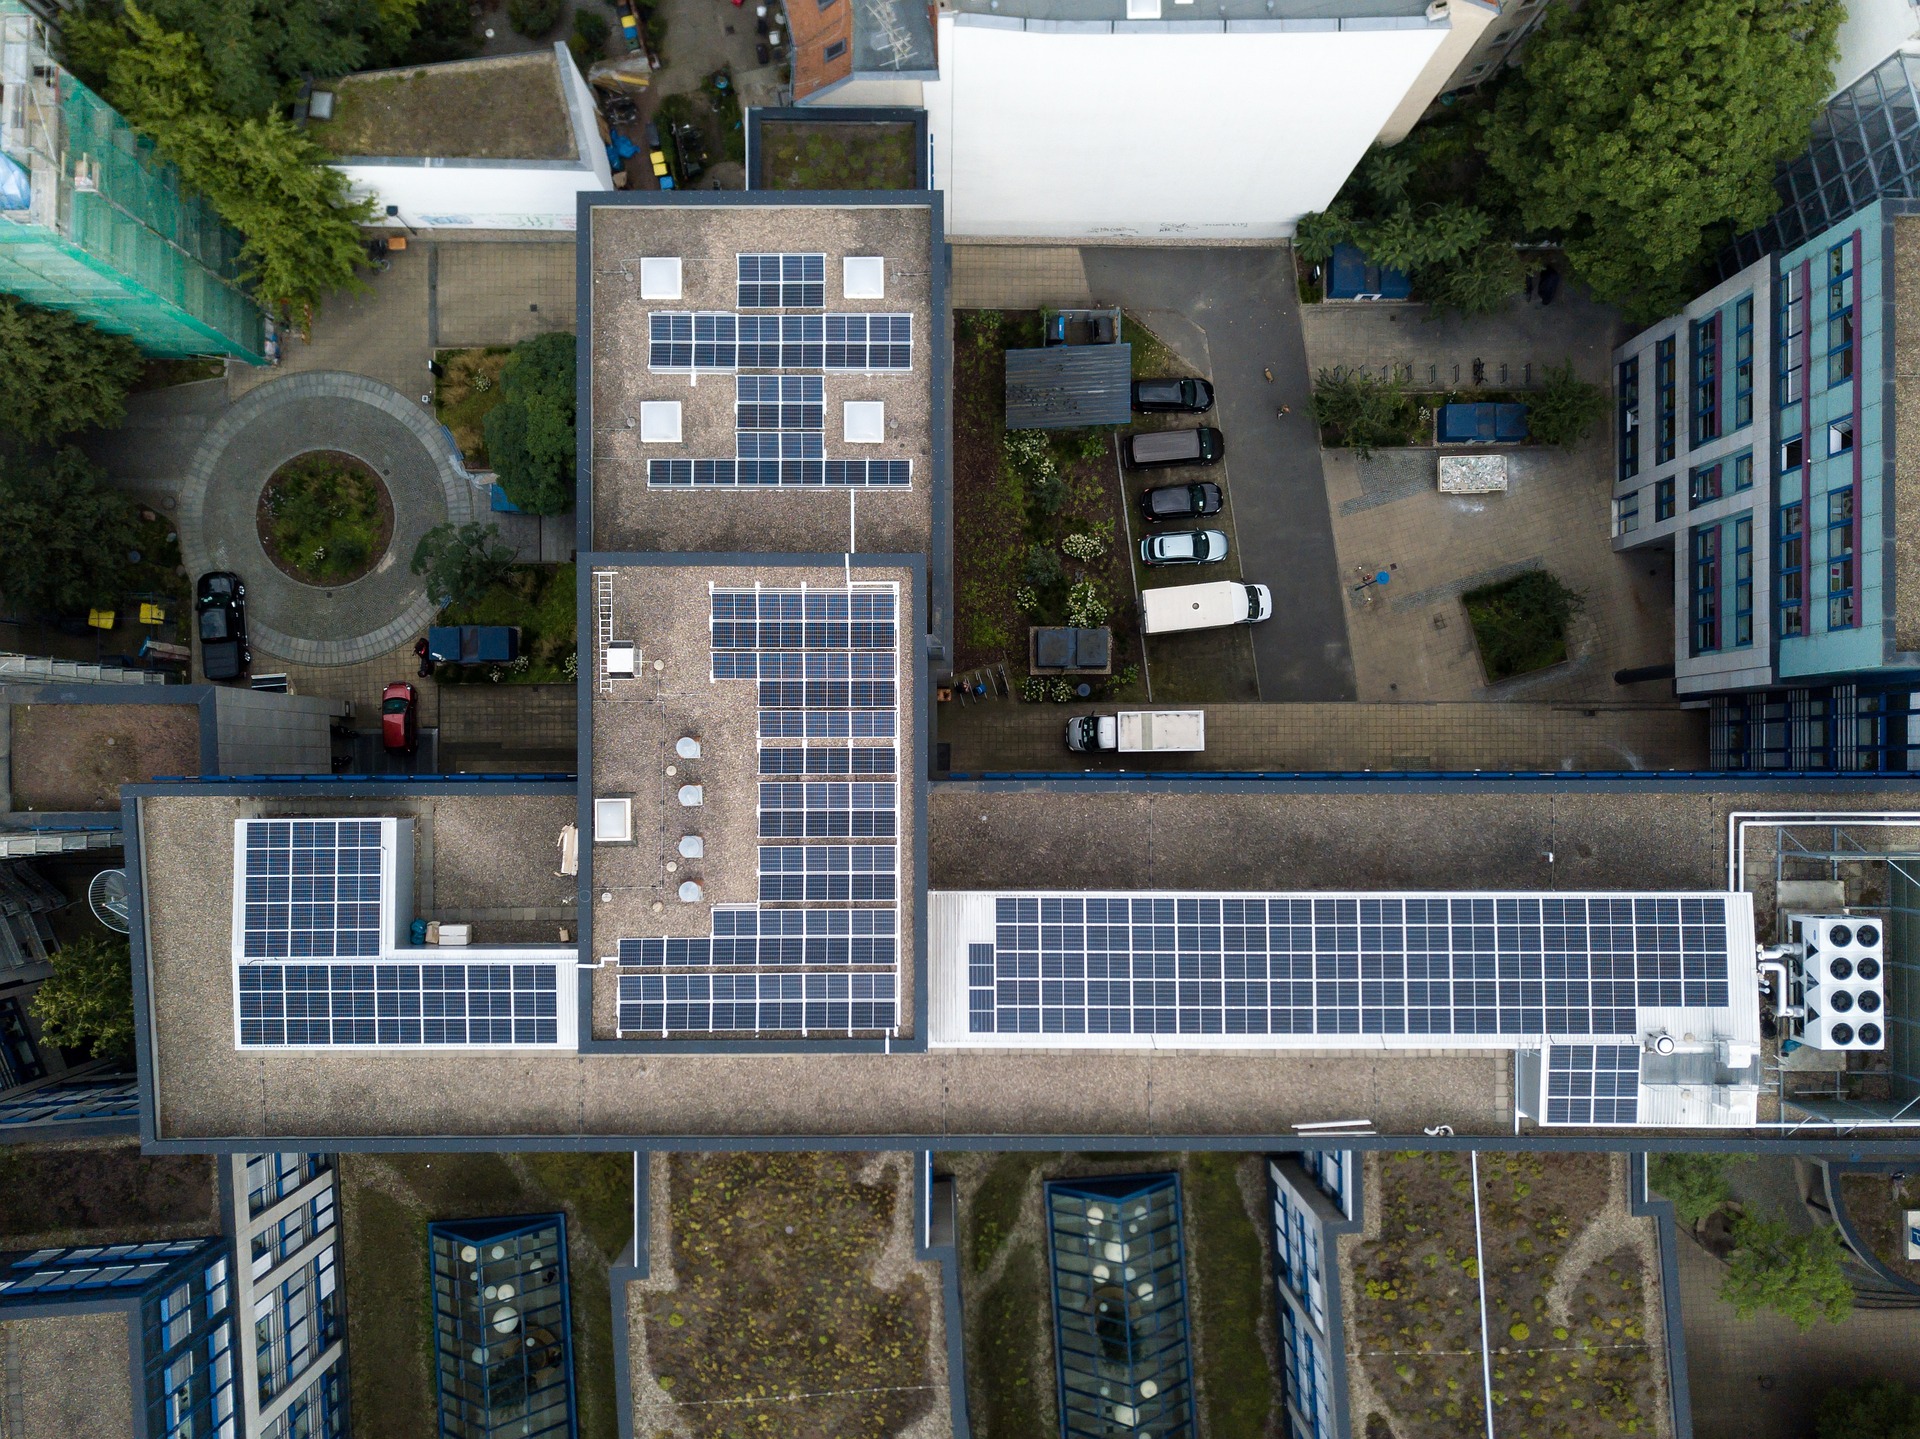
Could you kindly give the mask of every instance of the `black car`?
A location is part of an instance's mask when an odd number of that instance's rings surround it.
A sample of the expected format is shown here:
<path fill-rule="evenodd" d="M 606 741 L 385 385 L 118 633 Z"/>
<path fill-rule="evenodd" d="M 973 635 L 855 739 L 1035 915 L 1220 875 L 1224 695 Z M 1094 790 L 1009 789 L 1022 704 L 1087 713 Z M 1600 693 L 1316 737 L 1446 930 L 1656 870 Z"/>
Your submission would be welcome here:
<path fill-rule="evenodd" d="M 1214 406 L 1214 392 L 1209 380 L 1189 377 L 1134 380 L 1131 387 L 1132 409 L 1138 413 L 1205 413 Z"/>
<path fill-rule="evenodd" d="M 1210 481 L 1191 484 L 1155 487 L 1144 491 L 1141 497 L 1141 509 L 1149 523 L 1166 522 L 1216 514 L 1222 509 L 1223 497 L 1219 486 Z"/>
<path fill-rule="evenodd" d="M 203 574 L 197 583 L 195 607 L 203 670 L 208 681 L 227 681 L 241 678 L 251 660 L 245 625 L 245 587 L 239 576 L 231 572 L 217 572 Z"/>

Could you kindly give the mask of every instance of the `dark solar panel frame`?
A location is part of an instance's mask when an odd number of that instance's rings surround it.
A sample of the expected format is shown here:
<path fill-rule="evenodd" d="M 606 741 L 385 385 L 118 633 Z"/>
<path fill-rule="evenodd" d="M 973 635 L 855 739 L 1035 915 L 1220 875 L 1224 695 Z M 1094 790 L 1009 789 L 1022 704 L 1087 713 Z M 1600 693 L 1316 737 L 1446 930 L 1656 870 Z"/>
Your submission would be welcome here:
<path fill-rule="evenodd" d="M 731 372 L 737 368 L 738 317 L 729 312 L 693 312 L 657 311 L 649 313 L 649 370 L 659 373 Z"/>
<path fill-rule="evenodd" d="M 760 752 L 760 774 L 765 775 L 887 775 L 895 773 L 895 749 L 891 746 L 794 746 L 763 748 Z"/>
<path fill-rule="evenodd" d="M 1564 1125 L 1637 1123 L 1640 1080 L 1640 1048 L 1631 1044 L 1554 1044 L 1549 1048 L 1545 1124 Z"/>
<path fill-rule="evenodd" d="M 897 961 L 898 911 L 890 908 L 805 909 L 715 909 L 712 916 L 712 936 L 705 938 L 640 938 L 619 940 L 617 958 L 620 965 L 677 968 L 732 967 L 777 968 L 826 966 L 847 967 L 883 967 L 891 972 Z"/>
<path fill-rule="evenodd" d="M 743 309 L 821 308 L 825 301 L 825 253 L 742 253 L 737 256 L 738 305 Z"/>
<path fill-rule="evenodd" d="M 244 823 L 242 872 L 241 953 L 245 960 L 375 956 L 381 951 L 382 827 L 378 820 L 313 819 L 291 820 L 254 820 Z"/>
<path fill-rule="evenodd" d="M 624 1033 L 726 1033 L 807 1032 L 877 1033 L 897 1027 L 897 987 L 894 973 L 756 973 L 620 975 L 618 987 L 618 1028 Z"/>
<path fill-rule="evenodd" d="M 496 1046 L 558 1043 L 558 961 L 505 963 L 475 961 L 448 963 L 387 962 L 279 963 L 243 964 L 238 971 L 239 1041 L 241 1048 L 276 1048 L 294 1046 Z"/>
<path fill-rule="evenodd" d="M 795 460 L 713 460 L 649 459 L 646 479 L 650 488 L 818 488 L 841 489 L 911 488 L 911 460 L 847 460 L 825 459 Z"/>
<path fill-rule="evenodd" d="M 759 897 L 762 903 L 883 902 L 897 900 L 897 847 L 891 844 L 849 845 L 762 846 L 759 851 Z"/>
<path fill-rule="evenodd" d="M 1165 897 L 1061 895 L 997 897 L 995 942 L 969 946 L 969 1031 L 976 1034 L 1464 1035 L 1624 1035 L 1636 1032 L 1638 1007 L 1721 1007 L 1729 1002 L 1726 901 L 1710 897 Z"/>
<path fill-rule="evenodd" d="M 910 313 L 886 314 L 832 314 L 825 316 L 823 368 L 829 371 L 857 372 L 904 371 L 912 369 L 912 317 Z"/>

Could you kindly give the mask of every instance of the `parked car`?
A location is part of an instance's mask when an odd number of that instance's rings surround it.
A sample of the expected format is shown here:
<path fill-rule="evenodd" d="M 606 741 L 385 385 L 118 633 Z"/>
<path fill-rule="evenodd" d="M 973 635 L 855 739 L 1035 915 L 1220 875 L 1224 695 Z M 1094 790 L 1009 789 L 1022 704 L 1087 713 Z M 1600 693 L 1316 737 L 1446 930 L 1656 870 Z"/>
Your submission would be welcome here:
<path fill-rule="evenodd" d="M 1135 469 L 1193 465 L 1212 465 L 1224 456 L 1224 438 L 1219 430 L 1209 427 L 1198 428 L 1138 432 L 1126 436 L 1123 447 L 1127 464 Z"/>
<path fill-rule="evenodd" d="M 389 753 L 412 754 L 418 746 L 417 715 L 417 693 L 414 686 L 405 682 L 392 682 L 383 691 L 381 711 L 382 738 L 384 747 Z"/>
<path fill-rule="evenodd" d="M 1229 549 L 1228 538 L 1223 531 L 1212 529 L 1166 532 L 1146 537 L 1139 543 L 1142 562 L 1149 566 L 1213 563 L 1225 559 Z"/>
<path fill-rule="evenodd" d="M 1141 506 L 1147 522 L 1156 523 L 1186 519 L 1219 513 L 1223 505 L 1223 496 L 1220 487 L 1210 481 L 1190 484 L 1157 487 L 1146 490 L 1141 497 Z"/>
<path fill-rule="evenodd" d="M 1214 392 L 1209 380 L 1189 377 L 1136 380 L 1131 383 L 1132 409 L 1139 413 L 1177 413 L 1198 414 L 1210 411 L 1214 403 Z"/>
<path fill-rule="evenodd" d="M 251 663 L 245 620 L 245 587 L 239 576 L 231 572 L 217 571 L 203 574 L 196 585 L 195 607 L 203 670 L 208 681 L 224 682 L 240 678 Z"/>
<path fill-rule="evenodd" d="M 1141 594 L 1142 631 L 1148 635 L 1258 623 L 1271 617 L 1272 597 L 1267 585 L 1220 581 L 1215 582 L 1145 589 Z"/>

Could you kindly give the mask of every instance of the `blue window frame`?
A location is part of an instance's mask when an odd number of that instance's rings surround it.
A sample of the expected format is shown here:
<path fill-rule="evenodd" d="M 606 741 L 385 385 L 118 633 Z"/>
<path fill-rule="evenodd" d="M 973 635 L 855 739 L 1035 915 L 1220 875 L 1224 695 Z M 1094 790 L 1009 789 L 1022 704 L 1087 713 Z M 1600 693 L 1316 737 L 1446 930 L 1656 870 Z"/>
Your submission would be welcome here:
<path fill-rule="evenodd" d="M 1781 274 L 1777 332 L 1779 394 L 1778 403 L 1783 406 L 1800 402 L 1804 393 L 1803 353 L 1806 317 L 1804 273 L 1798 266 Z"/>
<path fill-rule="evenodd" d="M 1751 646 L 1753 640 L 1752 614 L 1753 596 L 1752 519 L 1750 515 L 1736 517 L 1733 526 L 1733 630 L 1731 645 L 1736 648 Z"/>
<path fill-rule="evenodd" d="M 1854 346 L 1855 332 L 1853 300 L 1853 245 L 1850 239 L 1830 248 L 1828 260 L 1829 283 L 1828 287 L 1827 362 L 1827 386 L 1833 386 L 1850 381 L 1854 373 Z"/>
<path fill-rule="evenodd" d="M 1637 357 L 1622 362 L 1618 368 L 1617 391 L 1619 479 L 1626 481 L 1639 473 L 1639 400 L 1638 387 L 1639 367 Z"/>
<path fill-rule="evenodd" d="M 1718 461 L 1694 468 L 1689 476 L 1689 507 L 1693 508 L 1719 499 L 1722 494 L 1723 464 Z"/>
<path fill-rule="evenodd" d="M 1716 652 L 1721 646 L 1720 612 L 1720 525 L 1710 524 L 1696 528 L 1691 535 L 1691 607 L 1692 651 L 1695 655 Z"/>
<path fill-rule="evenodd" d="M 1753 482 L 1753 464 L 1751 452 L 1744 452 L 1732 458 L 1731 463 L 1732 472 L 1731 489 L 1735 493 L 1751 489 Z"/>
<path fill-rule="evenodd" d="M 1655 381 L 1657 406 L 1656 463 L 1664 463 L 1673 459 L 1676 451 L 1676 340 L 1671 336 L 1656 343 L 1655 354 Z"/>
<path fill-rule="evenodd" d="M 1754 361 L 1753 352 L 1754 304 L 1752 295 L 1737 300 L 1734 309 L 1734 330 L 1733 363 L 1734 374 L 1733 429 L 1740 429 L 1751 423 L 1753 415 L 1753 395 Z"/>
<path fill-rule="evenodd" d="M 1830 631 L 1855 628 L 1857 624 L 1854 540 L 1854 496 L 1851 487 L 1830 492 L 1827 497 L 1827 587 L 1828 609 L 1827 627 Z"/>
<path fill-rule="evenodd" d="M 1691 425 L 1692 443 L 1696 445 L 1718 438 L 1720 434 L 1720 317 L 1717 312 L 1691 326 Z"/>
<path fill-rule="evenodd" d="M 1804 590 L 1805 554 L 1804 505 L 1796 502 L 1781 506 L 1776 546 L 1779 587 L 1778 604 L 1781 637 L 1805 635 Z"/>
<path fill-rule="evenodd" d="M 1621 536 L 1638 530 L 1640 517 L 1640 491 L 1636 490 L 1626 495 L 1618 498 L 1614 501 L 1614 533 Z"/>
<path fill-rule="evenodd" d="M 1672 518 L 1675 513 L 1675 480 L 1671 477 L 1658 480 L 1655 487 L 1655 522 Z"/>

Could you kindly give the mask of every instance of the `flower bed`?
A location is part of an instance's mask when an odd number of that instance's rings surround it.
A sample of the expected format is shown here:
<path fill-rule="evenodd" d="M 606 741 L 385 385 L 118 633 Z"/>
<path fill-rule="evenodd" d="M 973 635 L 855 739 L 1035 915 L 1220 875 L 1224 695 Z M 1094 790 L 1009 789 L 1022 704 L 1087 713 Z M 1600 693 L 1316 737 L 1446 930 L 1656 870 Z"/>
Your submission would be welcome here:
<path fill-rule="evenodd" d="M 443 350 L 436 357 L 443 370 L 435 379 L 434 404 L 436 418 L 450 430 L 464 458 L 472 468 L 485 470 L 490 465 L 484 434 L 485 417 L 504 398 L 499 378 L 511 352 L 511 347 L 493 346 L 482 348 Z"/>
<path fill-rule="evenodd" d="M 345 585 L 366 575 L 381 561 L 392 538 L 394 515 L 391 499 L 381 478 L 363 461 L 341 452 L 319 451 L 304 453 L 278 467 L 264 487 L 257 508 L 257 531 L 267 555 L 282 572 L 303 583 L 319 586 Z"/>
<path fill-rule="evenodd" d="M 1462 597 L 1489 684 L 1565 662 L 1567 655 L 1567 629 L 1572 616 L 1581 607 L 1581 596 L 1545 570 L 1531 570 L 1512 578 L 1468 592 Z"/>

